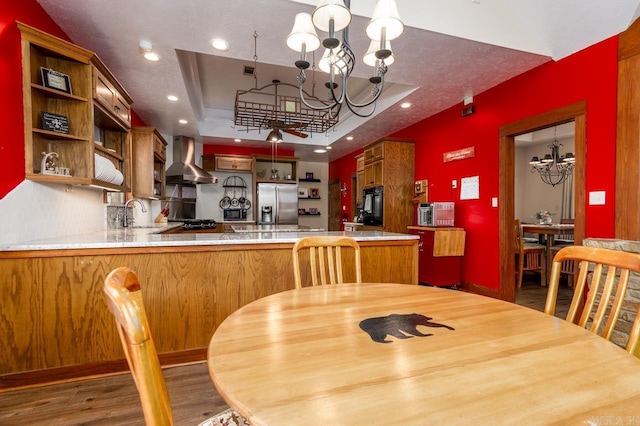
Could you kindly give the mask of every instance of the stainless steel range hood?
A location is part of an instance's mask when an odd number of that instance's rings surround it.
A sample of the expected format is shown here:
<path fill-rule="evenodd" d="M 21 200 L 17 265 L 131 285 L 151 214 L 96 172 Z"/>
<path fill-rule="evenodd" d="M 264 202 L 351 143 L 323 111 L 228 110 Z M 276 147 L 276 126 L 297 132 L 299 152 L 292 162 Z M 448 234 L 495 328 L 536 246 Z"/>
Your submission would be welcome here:
<path fill-rule="evenodd" d="M 218 179 L 207 172 L 195 164 L 195 143 L 194 139 L 186 136 L 174 136 L 173 141 L 173 155 L 174 163 L 166 170 L 166 183 L 171 184 L 187 183 L 194 184 L 206 184 L 217 183 Z"/>

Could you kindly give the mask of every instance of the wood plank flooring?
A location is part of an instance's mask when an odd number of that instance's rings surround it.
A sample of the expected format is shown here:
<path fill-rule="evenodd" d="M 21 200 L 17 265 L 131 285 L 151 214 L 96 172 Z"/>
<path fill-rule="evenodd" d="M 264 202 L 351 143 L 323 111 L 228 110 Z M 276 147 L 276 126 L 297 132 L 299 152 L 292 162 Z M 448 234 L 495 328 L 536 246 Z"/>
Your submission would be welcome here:
<path fill-rule="evenodd" d="M 7 426 L 30 425 L 63 425 L 67 426 L 84 425 L 145 425 L 136 388 L 129 373 L 117 375 L 0 393 L 0 425 Z M 171 399 L 174 417 L 176 425 L 196 425 L 213 415 L 229 407 L 216 391 L 209 377 L 206 362 L 166 368 L 164 373 Z M 547 287 L 540 287 L 539 278 L 534 275 L 526 275 L 522 287 L 516 291 L 516 303 L 543 311 Z M 560 287 L 557 316 L 564 318 L 571 298 L 571 289 L 565 284 Z"/>
<path fill-rule="evenodd" d="M 30 425 L 63 425 L 67 426 L 84 425 L 122 425 L 141 426 L 145 424 L 137 391 L 131 375 L 127 373 L 112 376 L 89 379 L 28 389 L 0 393 L 0 425 L 7 426 Z M 209 377 L 206 362 L 167 368 L 163 370 L 171 400 L 175 425 L 196 425 L 217 413 L 229 407 L 216 391 Z"/>

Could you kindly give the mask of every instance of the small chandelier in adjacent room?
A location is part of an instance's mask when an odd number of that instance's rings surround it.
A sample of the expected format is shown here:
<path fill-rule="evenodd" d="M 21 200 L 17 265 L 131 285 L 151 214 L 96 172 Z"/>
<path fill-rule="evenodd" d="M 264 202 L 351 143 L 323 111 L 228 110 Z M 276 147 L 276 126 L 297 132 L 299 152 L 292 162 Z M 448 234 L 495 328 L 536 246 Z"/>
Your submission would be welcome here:
<path fill-rule="evenodd" d="M 404 30 L 404 24 L 399 17 L 395 0 L 377 0 L 372 18 L 366 28 L 366 34 L 372 41 L 369 50 L 365 55 L 365 63 L 374 67 L 373 75 L 368 79 L 372 86 L 370 99 L 358 104 L 350 98 L 348 92 L 348 79 L 354 68 L 357 59 L 349 44 L 349 24 L 351 23 L 350 0 L 320 0 L 313 14 L 301 13 L 296 15 L 293 29 L 287 38 L 287 44 L 291 49 L 300 53 L 300 59 L 294 63 L 299 70 L 298 83 L 301 101 L 309 108 L 323 110 L 331 110 L 336 116 L 343 102 L 356 116 L 369 117 L 374 111 L 376 102 L 384 89 L 384 76 L 387 71 L 387 66 L 394 62 L 389 42 L 401 35 Z M 316 50 L 321 44 L 314 28 L 327 32 L 329 36 L 321 42 L 326 50 L 318 64 L 319 68 L 329 73 L 329 81 L 324 85 L 329 89 L 330 101 L 327 105 L 312 105 L 304 98 L 303 85 L 306 81 L 305 70 L 310 67 L 305 54 Z M 337 31 L 342 31 L 342 41 L 335 36 Z M 361 111 L 370 106 L 368 112 Z"/>
<path fill-rule="evenodd" d="M 537 172 L 544 183 L 555 186 L 566 181 L 568 177 L 572 175 L 575 165 L 575 158 L 572 152 L 561 155 L 559 150 L 562 145 L 558 141 L 556 137 L 556 128 L 554 128 L 554 141 L 548 146 L 551 150 L 551 154 L 547 154 L 541 159 L 535 155 L 529 163 L 532 165 L 531 173 Z"/>

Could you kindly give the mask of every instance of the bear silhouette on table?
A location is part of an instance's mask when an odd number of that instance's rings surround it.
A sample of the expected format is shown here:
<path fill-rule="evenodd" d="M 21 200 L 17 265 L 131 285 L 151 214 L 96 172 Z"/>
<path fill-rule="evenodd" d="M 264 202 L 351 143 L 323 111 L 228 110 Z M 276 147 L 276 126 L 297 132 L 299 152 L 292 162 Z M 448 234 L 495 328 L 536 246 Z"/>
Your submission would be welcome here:
<path fill-rule="evenodd" d="M 391 314 L 387 316 L 370 318 L 361 321 L 359 325 L 362 330 L 368 333 L 371 338 L 374 342 L 385 343 L 391 343 L 393 340 L 386 340 L 387 335 L 393 336 L 399 339 L 407 339 L 416 336 L 423 337 L 432 336 L 433 334 L 425 334 L 417 329 L 419 325 L 436 328 L 445 328 L 451 330 L 455 330 L 454 328 L 440 323 L 431 322 L 432 318 L 416 313 L 411 314 Z"/>

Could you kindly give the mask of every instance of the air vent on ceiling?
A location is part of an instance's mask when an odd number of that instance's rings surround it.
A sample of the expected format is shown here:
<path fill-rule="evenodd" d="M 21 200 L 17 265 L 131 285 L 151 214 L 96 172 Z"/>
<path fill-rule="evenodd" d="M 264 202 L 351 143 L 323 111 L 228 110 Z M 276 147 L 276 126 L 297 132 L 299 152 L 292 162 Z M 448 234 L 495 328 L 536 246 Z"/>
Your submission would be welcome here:
<path fill-rule="evenodd" d="M 255 68 L 250 66 L 244 66 L 244 75 L 246 75 L 253 76 L 254 74 Z"/>

